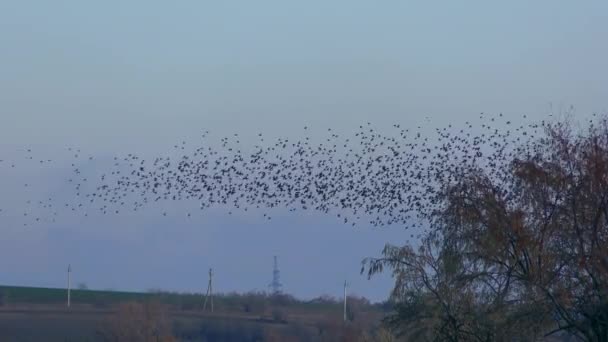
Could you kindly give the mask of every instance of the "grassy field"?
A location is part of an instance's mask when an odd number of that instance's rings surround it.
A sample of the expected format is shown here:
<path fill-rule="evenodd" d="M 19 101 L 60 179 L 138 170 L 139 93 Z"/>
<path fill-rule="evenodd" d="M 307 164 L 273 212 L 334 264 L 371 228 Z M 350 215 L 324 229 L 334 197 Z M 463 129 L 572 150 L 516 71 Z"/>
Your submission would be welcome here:
<path fill-rule="evenodd" d="M 66 303 L 67 299 L 66 289 L 29 287 L 4 286 L 0 286 L 0 300 L 3 303 L 36 304 L 57 304 Z M 133 300 L 137 301 L 144 300 L 151 298 L 154 294 L 148 293 L 125 292 L 115 291 L 81 290 L 74 289 L 71 292 L 71 302 L 75 304 L 109 304 Z"/>
<path fill-rule="evenodd" d="M 214 313 L 202 310 L 203 296 L 199 294 L 156 292 L 147 293 L 91 290 L 71 290 L 71 308 L 66 308 L 66 289 L 5 286 L 0 286 L 0 341 L 105 341 L 98 335 L 106 322 L 116 316 L 124 303 L 158 303 L 164 307 L 174 336 L 180 341 L 264 341 L 268 340 L 321 341 L 339 340 L 337 336 L 343 332 L 342 303 L 336 300 L 326 299 L 311 301 L 302 301 L 287 295 L 272 296 L 263 293 L 229 294 L 219 294 L 214 297 Z M 383 307 L 352 298 L 353 303 L 350 315 L 358 329 L 373 329 L 384 315 Z"/>

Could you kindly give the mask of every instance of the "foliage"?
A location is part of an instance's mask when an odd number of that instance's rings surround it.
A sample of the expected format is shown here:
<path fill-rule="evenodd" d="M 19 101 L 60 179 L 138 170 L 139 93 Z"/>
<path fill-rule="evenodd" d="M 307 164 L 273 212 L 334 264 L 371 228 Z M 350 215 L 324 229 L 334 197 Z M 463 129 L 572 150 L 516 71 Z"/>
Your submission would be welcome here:
<path fill-rule="evenodd" d="M 109 342 L 129 341 L 138 342 L 172 342 L 177 341 L 172 335 L 166 310 L 160 303 L 154 302 L 147 302 L 143 304 L 134 302 L 121 304 L 117 313 L 107 320 L 99 333 L 103 340 Z"/>
<path fill-rule="evenodd" d="M 506 154 L 503 144 L 499 153 L 493 155 L 490 167 L 474 162 L 464 162 L 455 168 L 448 157 L 434 167 L 443 176 L 434 179 L 434 190 L 427 199 L 430 207 L 424 213 L 431 227 L 417 248 L 410 245 L 400 247 L 387 245 L 381 258 L 365 260 L 364 267 L 371 276 L 389 267 L 396 280 L 392 295 L 396 311 L 386 322 L 397 332 L 417 340 L 458 341 L 488 341 L 512 339 L 529 340 L 564 331 L 586 341 L 608 341 L 608 231 L 608 120 L 604 118 L 581 133 L 575 134 L 570 121 L 543 124 L 545 134 L 524 146 L 518 146 Z"/>

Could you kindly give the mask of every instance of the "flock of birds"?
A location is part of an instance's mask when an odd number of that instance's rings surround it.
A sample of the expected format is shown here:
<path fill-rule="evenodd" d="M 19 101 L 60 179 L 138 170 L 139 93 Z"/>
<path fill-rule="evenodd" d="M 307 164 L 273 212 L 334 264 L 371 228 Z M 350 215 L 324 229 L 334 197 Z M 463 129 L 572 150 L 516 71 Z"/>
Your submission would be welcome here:
<path fill-rule="evenodd" d="M 24 212 L 24 226 L 54 220 L 64 212 L 69 211 L 86 216 L 93 212 L 106 215 L 118 215 L 127 211 L 139 211 L 150 204 L 172 201 L 191 201 L 202 210 L 214 206 L 226 207 L 229 215 L 235 210 L 262 212 L 265 219 L 271 220 L 270 208 L 285 208 L 290 211 L 313 210 L 336 216 L 341 223 L 353 225 L 366 221 L 373 226 L 398 225 L 414 227 L 423 223 L 436 208 L 445 187 L 456 182 L 459 171 L 478 168 L 497 181 L 508 181 L 508 163 L 520 153 L 532 153 L 529 141 L 542 132 L 545 122 L 515 125 L 501 115 L 489 116 L 481 114 L 477 123 L 466 122 L 458 127 L 450 125 L 429 132 L 421 127 L 404 127 L 393 125 L 391 134 L 382 133 L 370 123 L 359 126 L 358 130 L 346 135 L 328 129 L 324 139 L 309 138 L 311 129 L 304 127 L 302 139 L 279 138 L 272 143 L 265 142 L 263 134 L 259 134 L 259 143 L 245 150 L 238 134 L 223 138 L 216 145 L 207 141 L 209 132 L 202 132 L 200 147 L 184 142 L 174 146 L 176 152 L 170 156 L 148 158 L 132 153 L 100 161 L 76 148 L 69 148 L 72 172 L 66 181 L 72 192 L 70 201 L 58 203 L 48 196 L 27 202 L 46 210 L 47 215 Z M 24 150 L 25 159 L 42 165 L 53 163 L 53 159 L 36 157 L 32 149 Z M 0 159 L 0 168 L 19 168 L 18 163 Z M 7 212 L 0 209 L 0 218 Z M 158 215 L 168 215 L 165 210 Z M 525 115 L 520 122 L 527 122 Z"/>

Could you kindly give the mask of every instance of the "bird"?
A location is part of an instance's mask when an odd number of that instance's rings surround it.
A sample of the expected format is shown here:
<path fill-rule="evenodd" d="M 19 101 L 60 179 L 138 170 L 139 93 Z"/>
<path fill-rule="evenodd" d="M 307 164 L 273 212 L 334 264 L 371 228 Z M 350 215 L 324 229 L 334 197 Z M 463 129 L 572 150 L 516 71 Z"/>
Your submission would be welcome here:
<path fill-rule="evenodd" d="M 123 214 L 129 210 L 138 211 L 154 203 L 193 202 L 203 211 L 213 207 L 224 207 L 229 216 L 237 211 L 260 210 L 262 219 L 271 220 L 271 212 L 282 207 L 295 215 L 303 211 L 314 211 L 336 217 L 338 223 L 350 226 L 365 224 L 376 227 L 395 225 L 414 228 L 428 223 L 443 197 L 446 187 L 457 182 L 454 176 L 482 168 L 496 184 L 507 184 L 510 176 L 505 173 L 514 154 L 523 155 L 534 149 L 536 122 L 517 130 L 509 130 L 494 117 L 481 113 L 479 121 L 472 120 L 461 123 L 446 123 L 428 131 L 416 125 L 393 124 L 399 134 L 387 134 L 369 122 L 359 125 L 359 129 L 349 134 L 336 134 L 332 128 L 324 128 L 323 138 L 304 137 L 272 138 L 262 131 L 257 133 L 257 144 L 245 148 L 237 147 L 241 142 L 237 133 L 229 134 L 214 144 L 207 140 L 194 147 L 184 140 L 172 145 L 175 151 L 171 156 L 142 157 L 135 152 L 108 157 L 107 163 L 77 147 L 70 147 L 72 171 L 63 183 L 73 191 L 70 203 L 61 210 L 85 213 L 92 208 L 101 213 Z M 94 170 L 84 169 L 86 159 L 97 164 Z M 54 201 L 49 199 L 43 203 L 48 210 Z M 164 216 L 168 216 L 165 209 L 158 211 Z M 208 130 L 201 135 L 207 139 Z M 303 130 L 311 131 L 308 124 Z"/>

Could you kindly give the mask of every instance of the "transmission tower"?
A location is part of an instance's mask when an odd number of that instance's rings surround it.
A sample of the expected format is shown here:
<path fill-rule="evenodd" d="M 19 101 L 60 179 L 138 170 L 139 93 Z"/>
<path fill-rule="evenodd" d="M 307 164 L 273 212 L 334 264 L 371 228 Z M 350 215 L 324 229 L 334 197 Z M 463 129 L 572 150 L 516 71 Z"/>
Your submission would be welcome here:
<path fill-rule="evenodd" d="M 210 299 L 211 311 L 212 312 L 214 311 L 213 298 L 212 282 L 213 272 L 211 268 L 209 270 L 209 280 L 208 287 L 203 307 L 203 311 L 207 310 L 206 309 L 208 299 Z"/>
<path fill-rule="evenodd" d="M 274 256 L 274 264 L 273 275 L 273 279 L 269 286 L 272 290 L 272 294 L 276 295 L 281 293 L 282 284 L 280 282 L 280 272 L 278 268 L 278 265 L 277 256 Z"/>

